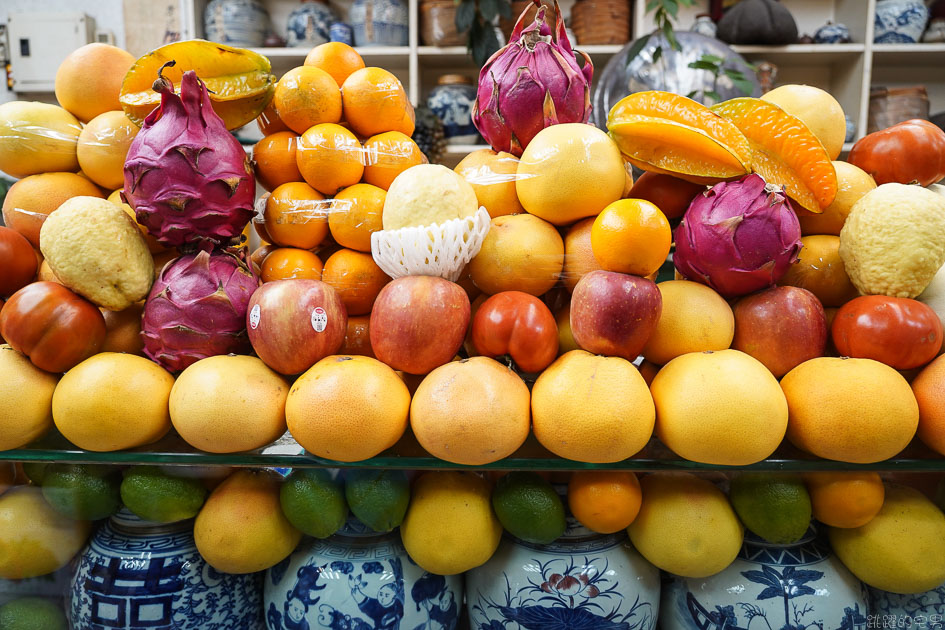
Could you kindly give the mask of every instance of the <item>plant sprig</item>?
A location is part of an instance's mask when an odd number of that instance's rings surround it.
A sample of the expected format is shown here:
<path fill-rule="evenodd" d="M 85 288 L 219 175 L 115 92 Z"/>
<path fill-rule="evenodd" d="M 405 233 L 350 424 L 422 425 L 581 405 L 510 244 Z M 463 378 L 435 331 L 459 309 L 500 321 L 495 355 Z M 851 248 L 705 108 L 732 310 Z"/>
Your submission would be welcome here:
<path fill-rule="evenodd" d="M 508 0 L 455 0 L 457 7 L 455 22 L 458 32 L 469 32 L 468 48 L 476 63 L 482 67 L 492 54 L 500 48 L 499 42 L 492 24 L 496 17 L 500 16 L 511 19 L 511 6 Z"/>

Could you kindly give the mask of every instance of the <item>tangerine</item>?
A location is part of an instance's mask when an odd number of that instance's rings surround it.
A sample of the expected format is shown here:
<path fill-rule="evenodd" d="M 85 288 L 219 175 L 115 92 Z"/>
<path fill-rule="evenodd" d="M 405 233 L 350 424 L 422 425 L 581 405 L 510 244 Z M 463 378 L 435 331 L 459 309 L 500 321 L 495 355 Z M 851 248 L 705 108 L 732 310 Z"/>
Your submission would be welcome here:
<path fill-rule="evenodd" d="M 352 72 L 341 85 L 343 107 L 345 119 L 359 136 L 365 137 L 372 136 L 401 128 L 408 114 L 409 100 L 401 82 L 395 75 L 379 67 L 365 67 Z"/>
<path fill-rule="evenodd" d="M 921 370 L 912 382 L 911 386 L 919 407 L 920 416 L 918 430 L 918 437 L 928 446 L 939 453 L 945 454 L 945 358 L 939 356 Z"/>
<path fill-rule="evenodd" d="M 427 159 L 417 145 L 410 137 L 399 131 L 389 131 L 369 138 L 364 144 L 364 173 L 363 182 L 388 190 L 396 177 L 401 173 L 411 167 L 421 164 L 427 163 Z"/>
<path fill-rule="evenodd" d="M 318 246 L 328 233 L 328 209 L 331 203 L 309 185 L 302 182 L 291 182 L 278 186 L 267 199 L 264 214 L 266 232 L 274 244 L 286 247 L 294 247 L 302 249 L 312 249 Z"/>
<path fill-rule="evenodd" d="M 370 184 L 358 183 L 339 192 L 332 200 L 329 217 L 329 229 L 334 240 L 341 246 L 360 251 L 371 252 L 371 234 L 382 229 L 382 218 L 386 192 L 382 189 Z"/>
<path fill-rule="evenodd" d="M 343 344 L 339 354 L 346 355 L 360 355 L 375 358 L 370 339 L 370 315 L 361 315 L 359 316 L 349 316 L 347 320 L 346 332 Z"/>
<path fill-rule="evenodd" d="M 261 133 L 266 136 L 283 131 L 291 131 L 287 125 L 282 120 L 279 116 L 275 108 L 275 104 L 274 100 L 270 100 L 257 118 L 257 125 Z"/>
<path fill-rule="evenodd" d="M 301 135 L 312 126 L 322 123 L 339 123 L 342 116 L 342 100 L 338 85 L 330 74 L 318 68 L 310 66 L 301 66 L 286 72 L 276 85 L 273 100 L 277 112 L 282 121 L 292 130 Z"/>
<path fill-rule="evenodd" d="M 344 81 L 354 72 L 365 67 L 364 60 L 354 48 L 342 42 L 327 42 L 313 48 L 305 58 L 303 65 L 317 67 L 329 73 L 339 86 L 343 85 Z"/>
<path fill-rule="evenodd" d="M 849 528 L 861 527 L 870 521 L 883 507 L 885 493 L 884 484 L 877 472 L 818 472 L 804 474 L 804 478 L 811 500 L 813 517 L 822 523 L 832 527 Z"/>
<path fill-rule="evenodd" d="M 572 476 L 568 486 L 568 504 L 572 513 L 582 525 L 595 532 L 603 534 L 611 534 L 627 528 L 635 520 L 642 503 L 642 494 L 639 482 L 635 474 L 627 471 L 577 471 Z"/>
<path fill-rule="evenodd" d="M 335 288 L 341 298 L 349 315 L 364 315 L 371 312 L 374 302 L 381 290 L 392 279 L 375 263 L 371 254 L 341 248 L 326 260 L 321 280 Z"/>
<path fill-rule="evenodd" d="M 564 245 L 565 249 L 564 264 L 561 276 L 562 282 L 569 292 L 573 292 L 574 288 L 583 276 L 592 271 L 602 269 L 601 264 L 594 255 L 591 242 L 592 227 L 595 222 L 595 217 L 589 217 L 579 221 L 570 227 L 564 238 Z"/>
<path fill-rule="evenodd" d="M 322 279 L 323 264 L 317 255 L 307 250 L 287 247 L 281 247 L 271 251 L 263 261 L 261 268 L 262 282 L 268 282 L 285 279 L 300 278 L 318 280 Z"/>
<path fill-rule="evenodd" d="M 291 182 L 298 182 L 302 180 L 302 176 L 297 165 L 296 159 L 298 143 L 298 136 L 293 132 L 288 130 L 273 133 L 261 139 L 254 145 L 252 155 L 255 173 L 257 180 L 262 187 L 271 192 L 280 185 Z"/>
<path fill-rule="evenodd" d="M 305 131 L 299 139 L 296 157 L 299 172 L 308 184 L 323 194 L 334 195 L 344 188 L 358 183 L 364 173 L 364 163 L 361 144 L 351 131 L 337 124 L 324 123 L 313 126 Z"/>
<path fill-rule="evenodd" d="M 652 202 L 638 199 L 621 199 L 610 204 L 596 217 L 591 230 L 591 243 L 594 256 L 604 270 L 643 276 L 647 276 L 659 270 L 669 253 L 672 241 L 672 232 L 665 216 Z"/>

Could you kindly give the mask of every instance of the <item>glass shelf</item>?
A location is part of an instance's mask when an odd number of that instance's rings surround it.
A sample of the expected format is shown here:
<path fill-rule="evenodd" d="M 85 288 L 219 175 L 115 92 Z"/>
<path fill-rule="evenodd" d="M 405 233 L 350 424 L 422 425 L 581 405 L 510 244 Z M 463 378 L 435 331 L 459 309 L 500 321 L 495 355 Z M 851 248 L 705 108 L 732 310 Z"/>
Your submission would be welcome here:
<path fill-rule="evenodd" d="M 906 472 L 945 472 L 945 459 L 916 441 L 895 458 L 874 464 L 854 464 L 823 460 L 804 453 L 785 443 L 768 460 L 745 466 L 726 466 L 702 464 L 684 460 L 670 451 L 656 439 L 634 457 L 620 462 L 604 464 L 590 464 L 562 459 L 547 451 L 532 436 L 513 456 L 487 465 L 471 467 L 446 462 L 427 455 L 409 432 L 395 447 L 377 457 L 359 462 L 347 463 L 318 458 L 305 452 L 288 434 L 272 445 L 256 451 L 232 454 L 216 454 L 197 451 L 173 434 L 154 444 L 134 450 L 102 453 L 78 450 L 58 434 L 49 436 L 27 448 L 0 452 L 0 461 L 59 462 L 124 465 L 147 464 L 182 466 L 216 466 L 272 468 L 369 468 L 417 470 L 430 469 L 526 470 L 569 471 L 596 469 L 639 471 L 688 471 L 695 472 L 752 470 L 778 472 L 848 471 Z"/>

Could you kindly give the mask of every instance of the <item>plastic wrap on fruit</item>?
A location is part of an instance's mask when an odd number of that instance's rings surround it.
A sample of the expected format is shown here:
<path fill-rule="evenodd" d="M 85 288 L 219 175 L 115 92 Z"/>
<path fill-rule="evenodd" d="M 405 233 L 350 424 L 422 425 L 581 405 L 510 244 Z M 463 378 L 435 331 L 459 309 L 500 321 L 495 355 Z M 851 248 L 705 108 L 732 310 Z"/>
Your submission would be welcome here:
<path fill-rule="evenodd" d="M 0 170 L 10 176 L 20 178 L 41 173 L 65 171 L 78 172 L 77 144 L 82 128 L 77 118 L 58 105 L 29 101 L 12 101 L 0 105 Z"/>

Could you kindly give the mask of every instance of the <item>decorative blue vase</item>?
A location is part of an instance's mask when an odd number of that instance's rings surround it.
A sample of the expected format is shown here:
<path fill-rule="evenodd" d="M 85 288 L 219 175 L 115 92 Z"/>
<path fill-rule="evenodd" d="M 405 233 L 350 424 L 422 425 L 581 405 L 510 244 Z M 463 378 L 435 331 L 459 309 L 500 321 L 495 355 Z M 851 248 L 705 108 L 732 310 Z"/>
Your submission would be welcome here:
<path fill-rule="evenodd" d="M 302 1 L 301 6 L 294 10 L 289 16 L 287 23 L 287 47 L 313 47 L 330 41 L 330 26 L 337 21 L 337 17 L 326 3 L 314 0 Z"/>
<path fill-rule="evenodd" d="M 925 593 L 904 595 L 868 587 L 870 604 L 871 626 L 877 628 L 908 628 L 915 629 L 926 628 L 930 629 L 940 628 L 945 620 L 945 584 Z"/>
<path fill-rule="evenodd" d="M 574 518 L 569 518 L 566 533 L 551 545 L 535 545 L 505 535 L 497 551 L 487 563 L 467 573 L 466 597 L 470 628 L 477 630 L 540 630 L 554 628 L 584 628 L 598 630 L 652 630 L 656 627 L 660 600 L 660 572 L 639 555 L 629 542 L 625 531 L 610 535 L 600 535 L 583 528 Z"/>
<path fill-rule="evenodd" d="M 238 47 L 259 47 L 263 45 L 269 30 L 269 15 L 259 0 L 212 0 L 207 5 L 204 12 L 204 33 L 207 40 Z"/>
<path fill-rule="evenodd" d="M 849 29 L 845 24 L 828 21 L 825 25 L 819 28 L 815 33 L 813 37 L 815 43 L 823 44 L 849 43 L 852 41 Z"/>
<path fill-rule="evenodd" d="M 440 576 L 426 573 L 409 559 L 397 531 L 381 534 L 372 531 L 352 517 L 340 532 L 327 539 L 306 538 L 290 557 L 267 571 L 264 586 L 266 629 L 271 630 L 314 630 L 318 629 L 371 630 L 455 630 L 462 605 L 462 576 Z"/>
<path fill-rule="evenodd" d="M 66 609 L 72 630 L 148 629 L 153 630 L 258 630 L 261 625 L 261 591 L 258 574 L 234 575 L 217 572 L 201 558 L 194 541 L 192 520 L 164 525 L 143 521 L 123 508 L 97 531 L 79 557 L 67 596 Z"/>
<path fill-rule="evenodd" d="M 853 120 L 849 115 L 845 115 L 846 132 L 845 133 L 845 142 L 851 142 L 855 140 L 856 134 L 856 126 Z"/>
<path fill-rule="evenodd" d="M 772 545 L 749 533 L 736 560 L 722 572 L 704 579 L 696 579 L 671 576 L 663 591 L 661 624 L 662 630 L 733 630 L 770 628 L 796 630 L 818 628 L 825 630 L 867 630 L 867 601 L 865 587 L 830 553 L 826 544 L 818 540 L 812 528 L 800 542 L 784 546 Z"/>
<path fill-rule="evenodd" d="M 353 47 L 353 30 L 350 25 L 342 22 L 334 22 L 330 28 L 330 41 L 343 43 Z"/>
<path fill-rule="evenodd" d="M 919 41 L 925 29 L 929 16 L 929 11 L 925 4 L 922 0 L 878 0 L 876 4 L 874 30 L 874 43 L 915 43 Z"/>
<path fill-rule="evenodd" d="M 477 95 L 477 90 L 470 79 L 462 75 L 452 74 L 442 75 L 438 80 L 438 85 L 430 93 L 427 100 L 427 105 L 442 123 L 444 128 L 444 133 L 449 144 L 476 144 L 479 135 L 472 119 L 472 111 Z"/>
<path fill-rule="evenodd" d="M 408 46 L 408 11 L 406 3 L 402 0 L 354 0 L 350 10 L 349 18 L 354 30 L 354 38 L 355 46 Z"/>

